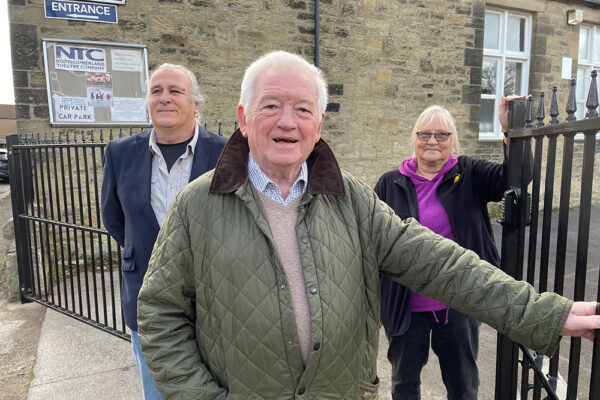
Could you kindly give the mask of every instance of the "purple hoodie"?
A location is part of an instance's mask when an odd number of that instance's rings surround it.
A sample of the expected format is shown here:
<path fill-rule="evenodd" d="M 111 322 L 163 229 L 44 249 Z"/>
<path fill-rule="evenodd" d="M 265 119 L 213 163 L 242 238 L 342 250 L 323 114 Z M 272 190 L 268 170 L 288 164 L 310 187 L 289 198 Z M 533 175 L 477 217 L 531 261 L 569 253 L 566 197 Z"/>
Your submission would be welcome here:
<path fill-rule="evenodd" d="M 457 164 L 457 159 L 455 155 L 450 155 L 449 159 L 439 172 L 431 181 L 417 174 L 416 171 L 417 163 L 415 157 L 403 160 L 399 169 L 400 173 L 410 178 L 415 187 L 417 200 L 420 224 L 434 232 L 451 240 L 456 241 L 455 237 L 446 212 L 436 196 L 436 189 L 442 181 L 444 174 Z M 412 292 L 412 312 L 422 312 L 443 310 L 448 308 L 447 306 L 434 300 L 416 293 Z"/>

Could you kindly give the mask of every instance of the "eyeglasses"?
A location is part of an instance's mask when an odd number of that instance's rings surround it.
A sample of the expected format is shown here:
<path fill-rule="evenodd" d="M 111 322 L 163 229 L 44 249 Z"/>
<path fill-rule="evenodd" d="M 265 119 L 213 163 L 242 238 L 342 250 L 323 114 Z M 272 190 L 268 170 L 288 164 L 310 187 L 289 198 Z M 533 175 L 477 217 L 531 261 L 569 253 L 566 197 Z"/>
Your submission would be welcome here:
<path fill-rule="evenodd" d="M 434 132 L 436 133 L 428 132 L 416 132 L 416 134 L 419 140 L 422 141 L 426 142 L 430 139 L 433 134 L 437 142 L 442 142 L 447 141 L 452 133 L 450 132 Z"/>

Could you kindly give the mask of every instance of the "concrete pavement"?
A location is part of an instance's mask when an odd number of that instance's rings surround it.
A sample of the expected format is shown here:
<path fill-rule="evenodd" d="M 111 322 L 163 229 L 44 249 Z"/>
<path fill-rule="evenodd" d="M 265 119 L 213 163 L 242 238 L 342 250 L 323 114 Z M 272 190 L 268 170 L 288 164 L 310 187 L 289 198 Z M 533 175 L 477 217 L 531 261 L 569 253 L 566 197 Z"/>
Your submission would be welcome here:
<path fill-rule="evenodd" d="M 129 400 L 143 399 L 139 374 L 130 343 L 53 310 L 48 310 L 41 330 L 37 354 L 37 361 L 33 371 L 34 377 L 30 385 L 28 400 L 61 400 L 100 399 Z"/>

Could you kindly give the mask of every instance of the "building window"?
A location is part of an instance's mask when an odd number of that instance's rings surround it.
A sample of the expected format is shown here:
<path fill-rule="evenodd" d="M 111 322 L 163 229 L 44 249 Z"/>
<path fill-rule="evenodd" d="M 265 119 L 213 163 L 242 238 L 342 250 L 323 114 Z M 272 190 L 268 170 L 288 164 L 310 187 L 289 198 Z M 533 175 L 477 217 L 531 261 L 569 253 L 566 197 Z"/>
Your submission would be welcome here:
<path fill-rule="evenodd" d="M 581 26 L 579 34 L 579 45 L 578 56 L 576 96 L 577 108 L 576 116 L 577 120 L 584 119 L 587 110 L 585 106 L 589 89 L 591 82 L 591 74 L 592 70 L 600 70 L 600 27 L 594 26 Z"/>
<path fill-rule="evenodd" d="M 483 140 L 495 140 L 503 138 L 497 115 L 499 103 L 503 96 L 516 95 L 527 95 L 528 85 L 531 36 L 531 19 L 529 15 L 497 10 L 487 10 L 485 16 L 484 44 L 482 68 L 482 85 L 480 115 L 479 138 Z"/>

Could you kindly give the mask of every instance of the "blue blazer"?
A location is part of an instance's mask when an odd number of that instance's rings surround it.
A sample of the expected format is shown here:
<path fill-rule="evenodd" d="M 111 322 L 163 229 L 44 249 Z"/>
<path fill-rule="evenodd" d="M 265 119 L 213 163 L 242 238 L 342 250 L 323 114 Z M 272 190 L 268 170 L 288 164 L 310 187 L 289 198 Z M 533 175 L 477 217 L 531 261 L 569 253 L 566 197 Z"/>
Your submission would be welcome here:
<path fill-rule="evenodd" d="M 126 325 L 131 329 L 137 331 L 137 297 L 145 275 L 152 250 L 159 231 L 159 225 L 151 205 L 151 176 L 152 154 L 149 148 L 150 130 L 135 135 L 110 141 L 105 148 L 101 202 L 102 217 L 104 225 L 112 237 L 123 247 L 122 262 L 122 288 L 121 301 Z M 214 168 L 227 139 L 209 132 L 200 127 L 189 181 Z"/>

